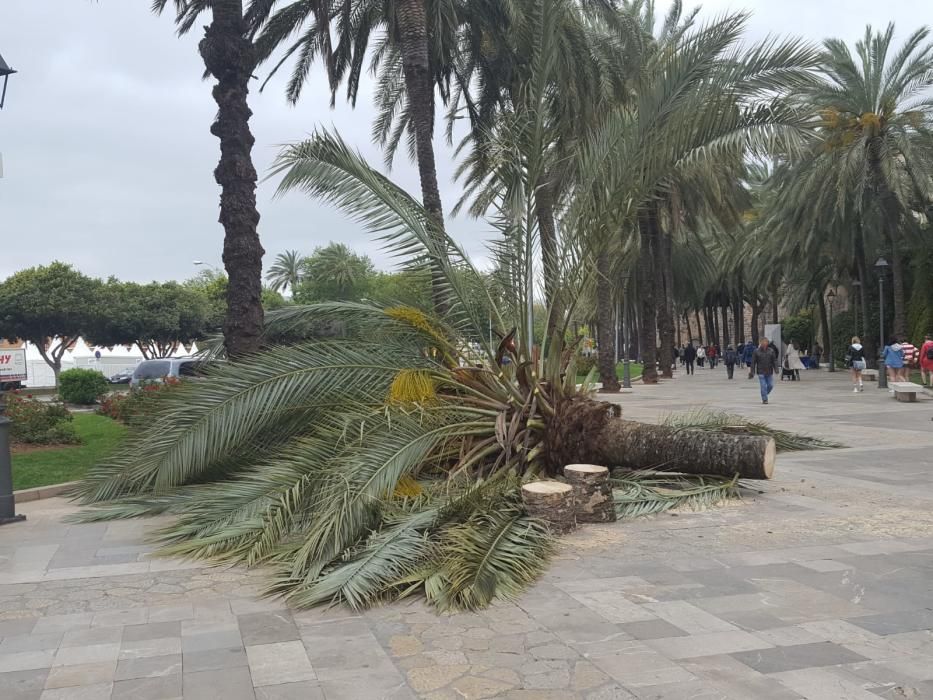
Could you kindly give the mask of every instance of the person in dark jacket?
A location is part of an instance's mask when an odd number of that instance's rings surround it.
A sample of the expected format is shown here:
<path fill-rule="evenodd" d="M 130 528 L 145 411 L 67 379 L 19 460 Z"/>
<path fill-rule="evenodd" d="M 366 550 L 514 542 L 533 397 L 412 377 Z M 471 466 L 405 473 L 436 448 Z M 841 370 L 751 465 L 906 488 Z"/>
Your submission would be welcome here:
<path fill-rule="evenodd" d="M 774 386 L 774 375 L 779 366 L 777 355 L 769 346 L 769 340 L 763 337 L 752 355 L 752 361 L 748 377 L 750 379 L 757 374 L 760 386 L 762 404 L 768 404 L 768 397 Z"/>
<path fill-rule="evenodd" d="M 723 360 L 727 370 L 728 379 L 732 380 L 733 378 L 735 365 L 737 361 L 737 353 L 730 344 L 724 353 Z"/>
<path fill-rule="evenodd" d="M 694 374 L 694 365 L 697 355 L 696 349 L 691 342 L 684 347 L 682 356 L 685 364 L 688 376 Z"/>
<path fill-rule="evenodd" d="M 755 349 L 755 345 L 751 342 L 748 342 L 745 346 L 742 359 L 747 367 L 751 368 L 752 362 L 752 357 Z"/>

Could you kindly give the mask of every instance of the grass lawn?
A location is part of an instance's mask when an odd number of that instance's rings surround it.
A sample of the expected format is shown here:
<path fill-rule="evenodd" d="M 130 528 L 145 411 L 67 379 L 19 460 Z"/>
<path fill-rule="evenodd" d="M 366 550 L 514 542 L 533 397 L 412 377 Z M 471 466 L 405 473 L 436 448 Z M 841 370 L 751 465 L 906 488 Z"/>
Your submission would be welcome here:
<path fill-rule="evenodd" d="M 631 381 L 641 377 L 642 373 L 643 365 L 635 362 L 630 362 L 629 367 Z M 621 361 L 616 368 L 617 378 L 622 381 L 624 370 L 624 366 Z M 586 374 L 578 374 L 577 379 L 578 383 L 582 382 L 586 377 Z M 595 381 L 599 382 L 599 377 L 597 372 L 595 379 Z"/>
<path fill-rule="evenodd" d="M 61 483 L 81 479 L 90 467 L 112 450 L 120 442 L 126 431 L 125 426 L 105 416 L 87 413 L 76 413 L 73 418 L 74 428 L 83 441 L 82 445 L 36 449 L 13 455 L 12 464 L 14 489 L 24 489 Z"/>

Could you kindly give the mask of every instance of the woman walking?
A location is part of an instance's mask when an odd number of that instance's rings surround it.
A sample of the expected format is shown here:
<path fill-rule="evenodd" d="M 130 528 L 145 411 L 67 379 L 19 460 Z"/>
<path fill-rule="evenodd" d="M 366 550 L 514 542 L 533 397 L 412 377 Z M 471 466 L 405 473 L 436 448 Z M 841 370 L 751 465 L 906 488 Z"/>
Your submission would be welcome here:
<path fill-rule="evenodd" d="M 787 368 L 793 372 L 793 380 L 800 381 L 800 370 L 805 368 L 800 358 L 800 354 L 796 345 L 795 341 L 791 340 L 785 351 L 785 361 Z"/>
<path fill-rule="evenodd" d="M 933 389 L 933 335 L 927 334 L 921 347 L 920 354 L 921 383 Z"/>
<path fill-rule="evenodd" d="M 850 345 L 846 354 L 846 362 L 851 371 L 853 386 L 853 392 L 859 392 L 864 390 L 862 379 L 862 371 L 866 368 L 866 364 L 863 347 L 858 336 L 853 336 Z"/>
<path fill-rule="evenodd" d="M 900 373 L 904 366 L 904 357 L 902 348 L 896 339 L 892 339 L 884 348 L 882 353 L 886 368 L 889 382 L 896 382 Z M 894 393 L 894 389 L 890 388 L 888 393 Z"/>
<path fill-rule="evenodd" d="M 697 360 L 697 364 L 701 369 L 704 365 L 704 361 L 706 357 L 706 350 L 702 345 L 697 348 L 696 354 Z"/>

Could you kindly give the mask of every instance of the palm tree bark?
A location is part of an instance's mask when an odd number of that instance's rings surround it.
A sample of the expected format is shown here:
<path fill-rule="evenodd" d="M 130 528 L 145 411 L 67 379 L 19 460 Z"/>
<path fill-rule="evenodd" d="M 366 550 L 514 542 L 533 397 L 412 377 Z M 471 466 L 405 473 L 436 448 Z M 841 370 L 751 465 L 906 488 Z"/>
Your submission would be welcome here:
<path fill-rule="evenodd" d="M 860 230 L 855 246 L 855 260 L 859 278 L 861 282 L 860 289 L 862 312 L 862 320 L 861 339 L 865 349 L 867 366 L 875 368 L 877 364 L 879 346 L 875 342 L 874 336 L 869 327 L 870 296 L 868 287 L 869 281 L 867 265 L 862 237 L 862 231 Z"/>
<path fill-rule="evenodd" d="M 224 343 L 229 356 L 238 357 L 258 350 L 263 327 L 263 308 L 261 303 L 263 250 L 257 230 L 259 219 L 255 194 L 257 175 L 251 157 L 254 138 L 249 129 L 248 84 L 256 64 L 255 49 L 248 36 L 248 28 L 244 20 L 242 0 L 216 0 L 212 4 L 212 21 L 199 45 L 199 50 L 207 70 L 217 81 L 212 93 L 219 110 L 210 132 L 220 139 L 221 157 L 214 173 L 216 182 L 221 186 L 220 213 L 219 220 L 225 231 L 222 259 L 228 276 L 226 314 L 224 324 Z"/>
<path fill-rule="evenodd" d="M 417 161 L 421 186 L 423 204 L 438 233 L 438 239 L 442 239 L 445 228 L 444 218 L 437 177 L 435 157 L 433 146 L 434 108 L 434 91 L 428 47 L 427 19 L 424 0 L 399 0 L 395 5 L 400 49 L 409 110 L 414 129 Z M 432 293 L 435 309 L 440 313 L 447 311 L 443 287 L 443 276 L 435 274 L 432 278 Z"/>
<path fill-rule="evenodd" d="M 720 308 L 721 312 L 721 346 L 723 349 L 730 344 L 728 317 L 728 305 L 724 303 Z"/>
<path fill-rule="evenodd" d="M 662 231 L 658 232 L 657 241 L 659 250 L 658 261 L 657 289 L 658 303 L 658 330 L 660 339 L 659 360 L 662 376 L 668 378 L 673 376 L 672 368 L 673 362 L 672 350 L 674 343 L 674 328 L 672 300 L 673 286 L 672 236 Z"/>
<path fill-rule="evenodd" d="M 614 327 L 613 320 L 612 286 L 610 278 L 611 265 L 608 253 L 604 250 L 597 258 L 597 273 L 596 294 L 598 323 L 597 324 L 597 338 L 598 348 L 597 363 L 603 392 L 618 392 L 621 387 L 616 372 Z"/>
<path fill-rule="evenodd" d="M 818 306 L 820 318 L 820 322 L 822 329 L 824 352 L 827 358 L 830 356 L 830 349 L 833 348 L 832 356 L 834 361 L 838 359 L 833 343 L 833 339 L 830 333 L 828 315 L 825 301 L 821 293 L 818 297 Z"/>
<path fill-rule="evenodd" d="M 535 212 L 539 231 L 544 279 L 544 288 L 546 304 L 548 311 L 547 335 L 549 340 L 560 326 L 564 313 L 557 303 L 557 285 L 559 281 L 559 271 L 556 228 L 554 217 L 554 206 L 553 191 L 550 183 L 544 183 L 537 188 L 535 202 Z"/>
<path fill-rule="evenodd" d="M 736 343 L 744 343 L 745 338 L 744 331 L 744 305 L 741 290 L 741 283 L 739 288 L 735 293 L 732 300 L 733 308 L 734 334 L 734 339 Z"/>
<path fill-rule="evenodd" d="M 759 342 L 760 338 L 759 326 L 761 309 L 764 303 L 756 300 L 751 305 L 751 337 L 752 341 L 756 346 Z"/>
<path fill-rule="evenodd" d="M 656 209 L 649 207 L 639 215 L 640 248 L 637 265 L 637 276 L 639 299 L 641 309 L 640 330 L 640 346 L 643 364 L 642 381 L 647 384 L 653 384 L 658 382 L 657 363 L 657 306 L 655 300 L 657 273 L 655 258 L 658 237 L 657 230 Z"/>
<path fill-rule="evenodd" d="M 694 314 L 697 325 L 697 338 L 701 345 L 705 345 L 704 327 L 701 321 L 700 313 L 698 308 L 694 308 Z"/>
<path fill-rule="evenodd" d="M 892 292 L 894 308 L 893 329 L 894 336 L 899 340 L 907 337 L 907 327 L 905 293 L 904 268 L 902 257 L 900 253 L 896 233 L 892 232 L 891 238 L 892 256 L 891 264 L 892 276 Z"/>

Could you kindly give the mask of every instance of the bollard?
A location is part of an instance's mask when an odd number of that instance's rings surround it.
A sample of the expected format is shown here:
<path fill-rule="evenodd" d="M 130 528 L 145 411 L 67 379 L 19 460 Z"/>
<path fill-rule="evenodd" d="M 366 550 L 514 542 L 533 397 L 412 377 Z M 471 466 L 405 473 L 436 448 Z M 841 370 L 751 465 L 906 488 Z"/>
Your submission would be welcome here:
<path fill-rule="evenodd" d="M 4 416 L 0 406 L 0 525 L 26 520 L 25 515 L 15 515 L 15 501 L 13 493 L 12 468 L 10 445 L 11 420 Z"/>

